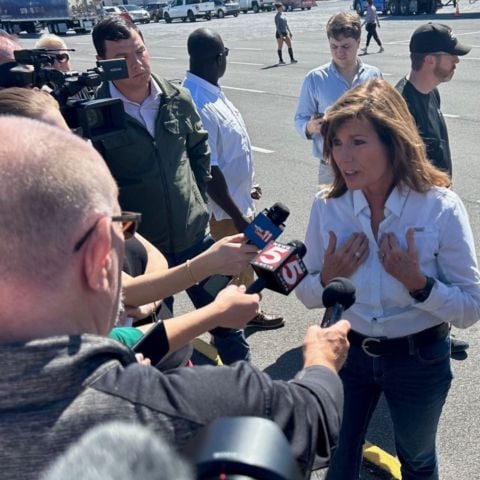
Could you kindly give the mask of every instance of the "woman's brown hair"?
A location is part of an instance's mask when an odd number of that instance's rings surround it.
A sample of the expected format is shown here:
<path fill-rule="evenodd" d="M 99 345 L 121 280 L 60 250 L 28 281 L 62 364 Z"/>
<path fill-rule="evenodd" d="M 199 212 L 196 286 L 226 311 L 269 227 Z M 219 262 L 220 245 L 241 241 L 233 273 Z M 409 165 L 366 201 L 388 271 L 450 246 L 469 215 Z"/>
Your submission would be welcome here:
<path fill-rule="evenodd" d="M 399 92 L 386 81 L 379 79 L 374 79 L 350 90 L 340 97 L 327 113 L 322 124 L 322 135 L 324 139 L 324 147 L 323 151 L 325 160 L 331 164 L 334 172 L 334 181 L 326 198 L 334 198 L 343 195 L 347 190 L 346 184 L 335 162 L 333 154 L 333 143 L 338 129 L 347 121 L 354 118 L 369 121 L 374 128 L 381 141 L 387 149 L 393 175 L 394 185 L 400 188 L 406 186 L 417 192 L 425 192 L 433 186 L 449 186 L 451 182 L 448 175 L 434 167 L 427 159 L 425 145 L 418 132 L 416 125 L 405 101 Z"/>

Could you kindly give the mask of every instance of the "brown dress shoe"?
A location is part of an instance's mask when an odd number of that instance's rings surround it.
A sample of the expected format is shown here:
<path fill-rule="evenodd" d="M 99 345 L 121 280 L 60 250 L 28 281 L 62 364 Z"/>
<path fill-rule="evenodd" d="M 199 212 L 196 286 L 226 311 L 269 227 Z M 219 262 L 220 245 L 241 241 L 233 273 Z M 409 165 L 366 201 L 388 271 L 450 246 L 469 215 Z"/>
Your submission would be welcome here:
<path fill-rule="evenodd" d="M 267 314 L 262 311 L 250 321 L 248 323 L 246 327 L 253 327 L 263 329 L 274 329 L 283 327 L 285 322 L 283 317 L 278 315 Z"/>

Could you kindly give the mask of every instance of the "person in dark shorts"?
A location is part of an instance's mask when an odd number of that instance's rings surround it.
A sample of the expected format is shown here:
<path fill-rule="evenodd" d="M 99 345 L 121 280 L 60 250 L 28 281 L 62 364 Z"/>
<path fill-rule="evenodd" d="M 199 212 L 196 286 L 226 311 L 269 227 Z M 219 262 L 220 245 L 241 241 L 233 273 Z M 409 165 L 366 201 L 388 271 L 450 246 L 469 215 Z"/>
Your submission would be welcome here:
<path fill-rule="evenodd" d="M 277 52 L 279 59 L 279 64 L 283 65 L 286 63 L 283 59 L 282 52 L 283 44 L 286 43 L 291 63 L 297 63 L 297 60 L 293 57 L 292 40 L 293 36 L 288 24 L 286 17 L 284 15 L 284 7 L 282 3 L 276 3 L 275 5 L 277 12 L 275 16 L 275 21 L 276 31 L 275 36 L 277 40 Z"/>

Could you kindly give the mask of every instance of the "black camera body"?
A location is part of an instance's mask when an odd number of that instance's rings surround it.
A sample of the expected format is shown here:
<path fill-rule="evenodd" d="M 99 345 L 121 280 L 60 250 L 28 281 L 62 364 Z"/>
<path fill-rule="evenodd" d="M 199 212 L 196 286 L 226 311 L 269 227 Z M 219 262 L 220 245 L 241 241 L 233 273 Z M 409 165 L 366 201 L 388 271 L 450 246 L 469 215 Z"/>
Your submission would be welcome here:
<path fill-rule="evenodd" d="M 95 142 L 107 136 L 119 134 L 125 129 L 125 115 L 122 101 L 118 99 L 106 99 L 94 100 L 74 98 L 82 91 L 87 92 L 85 96 L 90 97 L 95 89 L 103 82 L 128 78 L 128 69 L 125 59 L 118 59 L 98 61 L 96 67 L 79 73 L 75 71 L 62 72 L 51 67 L 55 61 L 55 56 L 58 50 L 48 49 L 32 49 L 14 51 L 16 63 L 12 62 L 12 66 L 2 80 L 1 85 L 9 87 L 41 88 L 47 86 L 51 89 L 51 95 L 59 102 L 61 111 L 69 127 L 78 134 Z"/>

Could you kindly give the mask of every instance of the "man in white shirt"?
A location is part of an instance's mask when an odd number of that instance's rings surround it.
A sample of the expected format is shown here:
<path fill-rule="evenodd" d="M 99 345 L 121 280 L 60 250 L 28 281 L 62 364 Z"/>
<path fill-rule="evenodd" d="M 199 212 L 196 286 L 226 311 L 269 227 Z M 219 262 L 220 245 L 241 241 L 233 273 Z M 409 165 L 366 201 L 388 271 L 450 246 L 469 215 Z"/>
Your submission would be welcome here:
<path fill-rule="evenodd" d="M 330 106 L 348 90 L 374 78 L 382 78 L 382 74 L 378 68 L 363 63 L 357 55 L 360 44 L 361 30 L 361 20 L 355 12 L 340 12 L 331 17 L 327 23 L 326 30 L 332 58 L 330 62 L 311 71 L 305 77 L 302 87 L 294 120 L 297 132 L 304 138 L 312 141 L 313 156 L 319 160 L 319 183 L 331 183 L 331 173 L 323 158 L 323 145 L 320 132 L 322 121 L 322 117 Z"/>
<path fill-rule="evenodd" d="M 188 39 L 188 50 L 190 58 L 190 68 L 182 85 L 190 91 L 201 118 L 204 127 L 208 133 L 208 140 L 211 152 L 211 184 L 221 184 L 225 182 L 228 188 L 209 188 L 210 227 L 212 236 L 217 240 L 226 236 L 243 231 L 246 225 L 253 217 L 255 212 L 253 199 L 259 199 L 261 194 L 259 188 L 254 188 L 254 170 L 252 162 L 252 149 L 250 139 L 243 119 L 240 113 L 226 97 L 218 83 L 226 70 L 229 49 L 225 47 L 219 34 L 209 29 L 201 28 L 192 32 Z M 283 326 L 284 320 L 279 316 L 268 315 L 262 312 L 248 324 L 260 328 L 277 328 Z M 239 284 L 249 285 L 253 280 L 253 271 L 250 267 L 237 278 Z"/>

